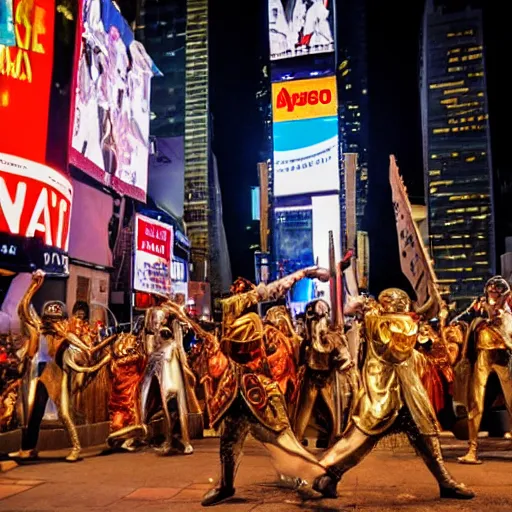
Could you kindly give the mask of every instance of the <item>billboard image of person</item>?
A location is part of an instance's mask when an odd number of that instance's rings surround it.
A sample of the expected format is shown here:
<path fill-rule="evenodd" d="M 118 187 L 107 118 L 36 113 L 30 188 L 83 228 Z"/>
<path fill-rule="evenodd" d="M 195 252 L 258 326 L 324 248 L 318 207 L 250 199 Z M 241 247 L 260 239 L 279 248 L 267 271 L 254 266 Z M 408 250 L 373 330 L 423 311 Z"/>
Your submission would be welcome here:
<path fill-rule="evenodd" d="M 136 41 L 127 23 L 110 0 L 84 0 L 82 13 L 83 27 L 82 41 L 78 64 L 74 124 L 71 144 L 70 159 L 73 165 L 120 192 L 145 201 L 147 182 L 149 123 L 150 81 L 156 69 L 141 43 Z"/>
<path fill-rule="evenodd" d="M 271 60 L 290 58 L 304 55 L 334 52 L 334 38 L 333 34 L 334 18 L 332 0 L 269 0 L 269 35 Z"/>

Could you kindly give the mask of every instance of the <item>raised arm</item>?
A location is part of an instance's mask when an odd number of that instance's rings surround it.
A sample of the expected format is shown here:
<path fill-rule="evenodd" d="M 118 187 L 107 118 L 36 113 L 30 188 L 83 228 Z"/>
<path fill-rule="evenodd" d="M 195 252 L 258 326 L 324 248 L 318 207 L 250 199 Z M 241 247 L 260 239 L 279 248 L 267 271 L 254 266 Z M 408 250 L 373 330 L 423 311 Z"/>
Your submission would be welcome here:
<path fill-rule="evenodd" d="M 56 334 L 66 339 L 69 344 L 78 348 L 88 354 L 92 353 L 92 348 L 84 343 L 78 336 L 71 332 L 67 330 L 66 324 L 62 322 L 55 322 L 52 327 Z"/>
<path fill-rule="evenodd" d="M 17 311 L 21 323 L 21 327 L 23 335 L 28 337 L 27 350 L 27 355 L 31 358 L 35 356 L 39 348 L 39 339 L 41 332 L 42 323 L 40 318 L 31 304 L 31 302 L 35 294 L 41 287 L 44 281 L 45 274 L 42 270 L 38 270 L 33 273 L 31 282 L 27 290 L 19 303 Z"/>
<path fill-rule="evenodd" d="M 329 270 L 313 266 L 295 272 L 285 277 L 268 284 L 261 283 L 254 289 L 248 292 L 234 295 L 222 301 L 223 317 L 223 332 L 229 329 L 230 325 L 250 307 L 260 302 L 272 300 L 276 300 L 284 296 L 292 287 L 297 282 L 305 278 L 316 278 L 324 282 L 329 282 Z"/>
<path fill-rule="evenodd" d="M 467 309 L 451 320 L 450 325 L 453 325 L 459 322 L 463 322 L 470 323 L 476 315 L 476 309 L 479 303 L 479 300 L 474 300 Z"/>
<path fill-rule="evenodd" d="M 205 341 L 213 342 L 217 340 L 213 335 L 205 330 L 196 322 L 187 315 L 184 311 L 182 307 L 175 303 L 168 301 L 161 306 L 166 309 L 181 322 L 188 325 L 194 332 L 198 337 Z"/>
<path fill-rule="evenodd" d="M 260 284 L 257 289 L 262 297 L 262 300 L 276 300 L 279 298 L 284 296 L 292 287 L 297 282 L 305 278 L 318 279 L 323 282 L 329 282 L 329 270 L 316 266 L 312 266 L 295 272 L 287 276 L 273 282 L 267 285 Z"/>

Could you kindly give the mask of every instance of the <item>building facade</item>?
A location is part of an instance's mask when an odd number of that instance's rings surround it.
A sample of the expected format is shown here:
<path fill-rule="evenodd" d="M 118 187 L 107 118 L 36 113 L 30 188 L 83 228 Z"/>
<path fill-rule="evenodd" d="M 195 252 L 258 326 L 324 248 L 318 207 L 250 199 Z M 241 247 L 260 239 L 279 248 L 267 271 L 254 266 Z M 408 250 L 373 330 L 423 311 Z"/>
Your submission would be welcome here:
<path fill-rule="evenodd" d="M 421 96 L 425 188 L 428 211 L 430 249 L 439 283 L 450 291 L 450 298 L 464 304 L 479 295 L 486 280 L 495 273 L 495 231 L 493 205 L 493 181 L 487 99 L 482 14 L 479 10 L 448 11 L 428 0 L 424 14 L 422 55 Z"/>

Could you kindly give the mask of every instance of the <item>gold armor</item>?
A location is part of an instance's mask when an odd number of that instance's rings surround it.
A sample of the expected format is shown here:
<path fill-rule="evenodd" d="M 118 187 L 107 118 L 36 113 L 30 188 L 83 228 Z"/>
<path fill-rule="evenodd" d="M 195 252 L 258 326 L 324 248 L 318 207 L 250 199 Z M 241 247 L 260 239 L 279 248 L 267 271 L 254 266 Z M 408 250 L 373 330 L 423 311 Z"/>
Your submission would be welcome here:
<path fill-rule="evenodd" d="M 121 440 L 124 442 L 141 433 L 145 433 L 146 429 L 141 418 L 140 395 L 140 384 L 146 362 L 146 355 L 139 339 L 134 334 L 120 333 L 112 347 L 112 354 L 109 367 L 112 379 L 109 403 L 110 434 L 106 442 L 112 446 Z"/>
<path fill-rule="evenodd" d="M 358 428 L 368 435 L 372 436 L 379 435 L 386 431 L 393 425 L 402 407 L 406 405 L 415 423 L 423 435 L 437 435 L 437 421 L 429 400 L 417 373 L 410 368 L 416 356 L 414 349 L 418 333 L 418 321 L 408 313 L 389 313 L 379 314 L 379 310 L 372 310 L 365 315 L 365 329 L 368 342 L 368 352 L 363 371 L 366 384 L 366 392 L 360 399 L 359 410 L 353 419 Z"/>
<path fill-rule="evenodd" d="M 438 330 L 428 323 L 424 322 L 420 327 L 417 349 L 419 353 L 418 363 L 420 367 L 419 371 L 423 383 L 435 412 L 438 414 L 445 409 L 448 401 L 450 402 L 453 394 L 454 371 L 453 366 L 457 358 L 459 350 L 456 342 L 450 341 L 454 334 L 450 328 L 440 325 Z"/>
<path fill-rule="evenodd" d="M 244 441 L 249 433 L 265 445 L 275 456 L 273 460 L 282 474 L 299 469 L 301 476 L 307 473 L 314 477 L 324 473 L 324 469 L 318 462 L 298 441 L 293 433 L 288 419 L 285 400 L 277 382 L 273 379 L 266 353 L 264 325 L 258 315 L 247 311 L 260 301 L 281 296 L 298 280 L 306 276 L 328 278 L 327 273 L 321 269 L 313 268 L 300 271 L 276 282 L 256 288 L 252 285 L 235 290 L 235 295 L 223 300 L 223 322 L 221 343 L 213 335 L 204 332 L 177 307 L 175 313 L 184 322 L 188 323 L 203 339 L 203 356 L 199 357 L 196 366 L 197 370 L 209 372 L 201 380 L 205 385 L 207 406 L 212 427 L 221 423 L 220 455 L 221 459 L 221 478 L 218 486 L 212 489 L 204 496 L 202 504 L 209 507 L 234 495 L 234 479 Z M 286 464 L 281 464 L 286 458 Z"/>
<path fill-rule="evenodd" d="M 44 282 L 44 273 L 38 270 L 33 275 L 32 281 L 18 308 L 23 333 L 28 339 L 29 353 L 35 355 L 39 348 L 39 337 L 45 335 L 48 345 L 49 353 L 53 359 L 46 365 L 36 384 L 34 391 L 29 394 L 28 415 L 28 427 L 22 431 L 22 451 L 11 455 L 26 458 L 35 456 L 40 425 L 47 400 L 51 398 L 57 406 L 59 416 L 71 440 L 72 450 L 66 458 L 70 463 L 80 459 L 80 442 L 71 414 L 70 392 L 73 372 L 94 373 L 108 361 L 108 356 L 95 365 L 79 367 L 81 363 L 87 363 L 94 352 L 110 342 L 110 337 L 93 349 L 89 344 L 89 338 L 83 340 L 68 328 L 68 321 L 64 319 L 64 305 L 56 300 L 44 305 L 42 319 L 37 315 L 30 303 L 35 293 Z"/>
<path fill-rule="evenodd" d="M 501 385 L 509 415 L 512 419 L 512 379 L 509 368 L 510 356 L 512 348 L 512 314 L 507 303 L 510 296 L 510 288 L 507 282 L 498 275 L 489 280 L 485 287 L 485 295 L 455 320 L 470 321 L 470 325 L 467 331 L 462 350 L 462 358 L 469 370 L 468 388 L 466 392 L 466 405 L 468 412 L 469 446 L 467 454 L 459 459 L 459 463 L 474 464 L 482 463 L 477 457 L 478 439 L 478 434 L 484 410 L 485 393 L 488 379 L 491 373 L 496 373 Z"/>
<path fill-rule="evenodd" d="M 293 417 L 294 430 L 297 437 L 302 441 L 313 412 L 318 411 L 317 407 L 322 406 L 328 414 L 326 438 L 327 443 L 331 444 L 345 429 L 349 402 L 348 397 L 354 395 L 356 391 L 351 384 L 347 374 L 355 368 L 344 336 L 331 328 L 329 323 L 330 307 L 325 301 L 319 299 L 308 304 L 305 314 L 306 322 L 306 336 L 302 346 L 304 370 L 300 391 Z M 320 398 L 323 403 L 319 403 Z"/>
<path fill-rule="evenodd" d="M 426 392 L 417 373 L 414 348 L 418 333 L 418 318 L 410 312 L 410 299 L 403 290 L 392 289 L 381 292 L 377 303 L 368 302 L 364 320 L 368 350 L 362 373 L 363 386 L 360 393 L 359 407 L 353 418 L 353 424 L 342 438 L 321 458 L 321 463 L 328 468 L 329 474 L 316 480 L 314 488 L 335 498 L 337 483 L 344 473 L 359 463 L 373 448 L 380 438 L 393 429 L 398 429 L 405 432 L 438 482 L 441 497 L 465 499 L 473 498 L 474 494 L 464 486 L 454 481 L 444 465 L 437 431 L 435 415 Z"/>

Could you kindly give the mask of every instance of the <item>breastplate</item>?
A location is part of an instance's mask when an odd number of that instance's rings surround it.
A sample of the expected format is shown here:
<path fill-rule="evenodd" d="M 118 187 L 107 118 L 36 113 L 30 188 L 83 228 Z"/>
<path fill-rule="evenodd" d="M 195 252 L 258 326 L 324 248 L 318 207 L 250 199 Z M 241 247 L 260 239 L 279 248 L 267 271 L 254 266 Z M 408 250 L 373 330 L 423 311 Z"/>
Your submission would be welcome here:
<path fill-rule="evenodd" d="M 401 363 L 408 359 L 412 354 L 417 340 L 418 332 L 418 324 L 411 316 L 404 314 L 385 314 L 368 318 L 366 322 L 368 333 L 373 345 L 374 350 L 379 357 L 385 361 L 394 364 Z"/>

